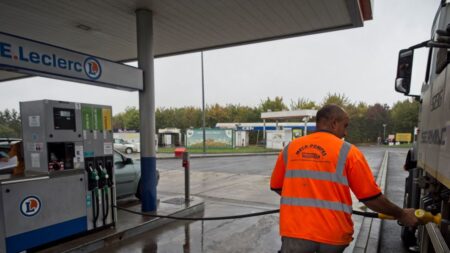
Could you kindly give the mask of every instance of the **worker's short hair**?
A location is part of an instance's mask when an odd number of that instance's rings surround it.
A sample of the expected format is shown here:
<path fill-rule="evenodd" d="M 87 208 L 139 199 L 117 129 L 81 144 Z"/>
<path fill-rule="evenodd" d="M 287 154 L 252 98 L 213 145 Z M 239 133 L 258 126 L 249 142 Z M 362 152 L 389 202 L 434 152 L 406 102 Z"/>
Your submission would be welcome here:
<path fill-rule="evenodd" d="M 333 120 L 337 120 L 339 121 L 343 119 L 347 116 L 347 114 L 343 108 L 335 104 L 329 104 L 324 106 L 317 112 L 316 117 L 316 124 Z"/>

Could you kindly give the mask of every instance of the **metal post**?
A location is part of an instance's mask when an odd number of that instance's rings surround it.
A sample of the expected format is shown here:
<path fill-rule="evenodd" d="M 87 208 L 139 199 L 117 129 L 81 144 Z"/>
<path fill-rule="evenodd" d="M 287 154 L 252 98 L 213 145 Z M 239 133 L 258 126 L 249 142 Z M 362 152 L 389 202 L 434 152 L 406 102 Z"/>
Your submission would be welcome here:
<path fill-rule="evenodd" d="M 263 139 L 265 143 L 266 141 L 266 121 L 267 120 L 263 119 Z M 265 144 L 264 144 L 265 146 L 267 145 Z"/>
<path fill-rule="evenodd" d="M 383 143 L 384 143 L 386 139 L 385 134 L 385 132 L 387 124 L 383 124 L 382 127 L 383 125 Z"/>
<path fill-rule="evenodd" d="M 182 160 L 183 158 L 182 164 L 185 170 L 185 174 L 184 172 L 185 178 L 185 203 L 188 203 L 190 200 L 190 160 L 189 152 L 185 152 L 184 151 Z"/>
<path fill-rule="evenodd" d="M 205 125 L 206 127 L 205 116 L 206 112 L 205 111 L 205 100 L 204 81 L 204 64 L 203 55 L 203 51 L 201 51 L 201 66 L 202 84 L 202 113 L 203 111 L 202 119 L 203 137 L 203 153 L 206 153 L 206 138 Z"/>
<path fill-rule="evenodd" d="M 155 105 L 154 78 L 153 27 L 152 12 L 145 9 L 136 9 L 138 67 L 143 70 L 144 89 L 139 92 L 140 126 L 141 162 L 141 185 L 142 207 L 142 212 L 147 212 L 156 211 L 157 207 L 156 184 L 157 186 L 156 163 L 155 138 Z"/>
<path fill-rule="evenodd" d="M 309 117 L 305 117 L 303 118 L 304 124 L 304 136 L 308 135 L 307 134 L 307 124 L 309 120 Z"/>

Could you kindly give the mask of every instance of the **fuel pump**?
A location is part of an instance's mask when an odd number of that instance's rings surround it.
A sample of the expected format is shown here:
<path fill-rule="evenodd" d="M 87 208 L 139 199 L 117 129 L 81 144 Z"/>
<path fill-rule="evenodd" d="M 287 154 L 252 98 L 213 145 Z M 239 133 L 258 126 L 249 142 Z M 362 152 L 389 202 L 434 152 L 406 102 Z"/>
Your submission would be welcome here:
<path fill-rule="evenodd" d="M 115 204 L 115 184 L 113 162 L 113 149 L 112 147 L 113 137 L 111 120 L 112 116 L 111 108 L 92 104 L 82 104 L 81 107 L 84 150 L 85 161 L 92 163 L 92 168 L 98 176 L 97 189 L 90 188 L 88 190 L 93 192 L 91 201 L 88 205 L 88 229 L 94 229 L 115 224 L 116 216 L 111 207 Z M 89 174 L 89 169 L 87 166 L 86 170 Z"/>
<path fill-rule="evenodd" d="M 116 203 L 115 194 L 115 182 L 113 156 L 112 110 L 110 106 L 77 103 L 47 100 L 20 102 L 20 112 L 22 124 L 23 154 L 25 165 L 25 173 L 20 176 L 0 179 L 0 252 L 18 252 L 31 250 L 49 243 L 92 230 L 114 225 L 116 218 L 116 214 L 113 209 Z"/>

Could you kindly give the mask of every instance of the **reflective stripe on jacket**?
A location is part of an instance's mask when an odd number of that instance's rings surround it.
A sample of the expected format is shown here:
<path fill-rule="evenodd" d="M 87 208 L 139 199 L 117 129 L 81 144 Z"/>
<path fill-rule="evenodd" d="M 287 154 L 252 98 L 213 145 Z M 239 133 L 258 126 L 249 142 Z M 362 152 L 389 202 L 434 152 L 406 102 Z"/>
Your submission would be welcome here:
<path fill-rule="evenodd" d="M 351 219 L 352 207 L 350 187 L 358 198 L 368 197 L 381 193 L 367 164 L 364 157 L 357 148 L 329 133 L 319 132 L 295 140 L 287 146 L 280 154 L 271 179 L 271 189 L 282 189 L 280 205 L 280 232 L 283 236 L 306 239 L 329 244 L 344 245 L 352 242 L 353 224 Z"/>

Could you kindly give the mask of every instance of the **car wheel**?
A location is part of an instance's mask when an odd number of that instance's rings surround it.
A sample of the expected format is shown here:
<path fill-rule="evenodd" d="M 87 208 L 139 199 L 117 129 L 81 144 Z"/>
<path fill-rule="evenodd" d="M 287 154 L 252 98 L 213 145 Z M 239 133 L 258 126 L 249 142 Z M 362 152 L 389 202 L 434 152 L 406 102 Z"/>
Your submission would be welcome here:
<path fill-rule="evenodd" d="M 125 152 L 128 154 L 130 154 L 134 151 L 130 148 L 126 148 Z"/>

